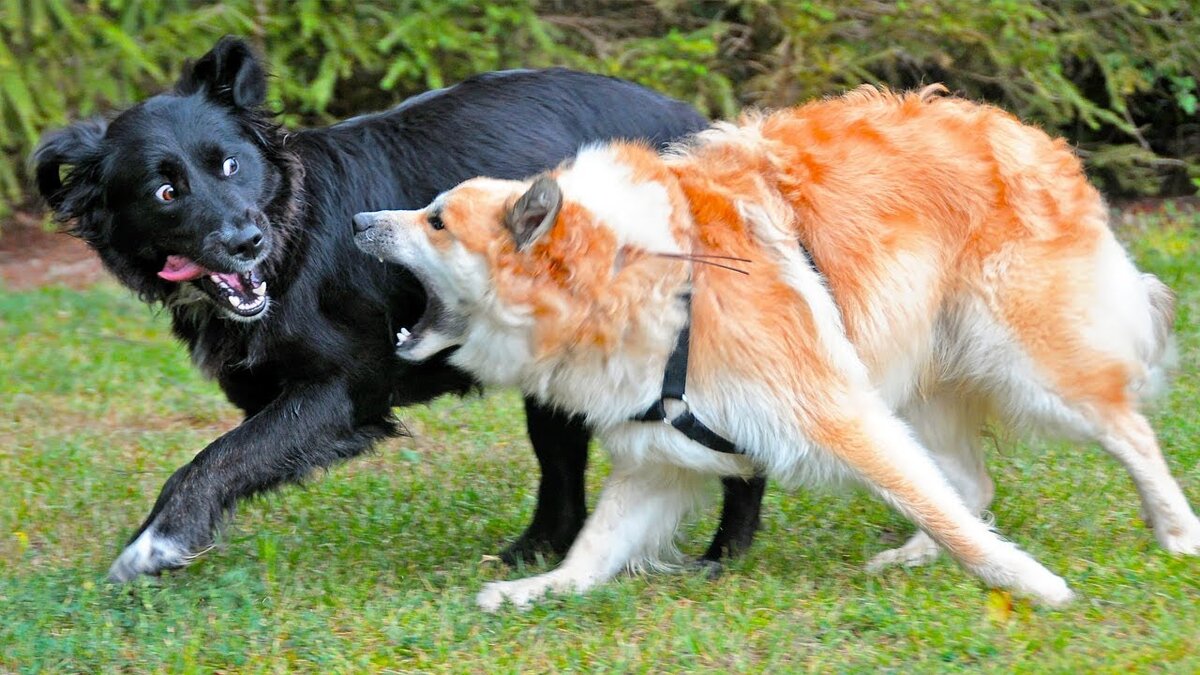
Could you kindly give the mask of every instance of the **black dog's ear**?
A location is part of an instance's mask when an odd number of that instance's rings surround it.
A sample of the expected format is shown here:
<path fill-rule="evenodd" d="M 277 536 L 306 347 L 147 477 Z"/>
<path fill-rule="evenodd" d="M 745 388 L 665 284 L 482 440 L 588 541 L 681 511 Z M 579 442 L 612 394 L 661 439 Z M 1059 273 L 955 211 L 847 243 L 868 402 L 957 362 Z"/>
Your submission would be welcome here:
<path fill-rule="evenodd" d="M 101 160 L 101 146 L 108 123 L 100 118 L 93 118 L 47 134 L 32 155 L 30 161 L 40 194 L 61 219 L 73 218 L 89 206 L 85 203 L 94 196 L 93 191 L 88 188 L 86 175 L 95 171 Z M 70 173 L 65 187 L 62 178 L 62 171 L 65 166 Z"/>
<path fill-rule="evenodd" d="M 185 95 L 203 92 L 212 100 L 236 108 L 246 109 L 261 106 L 265 101 L 267 89 L 265 72 L 256 55 L 245 41 L 231 36 L 227 36 L 220 39 L 214 47 L 193 64 L 186 65 L 176 88 L 177 92 Z"/>
<path fill-rule="evenodd" d="M 505 217 L 505 224 L 512 234 L 519 251 L 524 251 L 549 230 L 554 223 L 561 208 L 563 197 L 560 187 L 554 179 L 547 175 L 541 175 L 534 180 L 531 186 L 511 207 Z"/>

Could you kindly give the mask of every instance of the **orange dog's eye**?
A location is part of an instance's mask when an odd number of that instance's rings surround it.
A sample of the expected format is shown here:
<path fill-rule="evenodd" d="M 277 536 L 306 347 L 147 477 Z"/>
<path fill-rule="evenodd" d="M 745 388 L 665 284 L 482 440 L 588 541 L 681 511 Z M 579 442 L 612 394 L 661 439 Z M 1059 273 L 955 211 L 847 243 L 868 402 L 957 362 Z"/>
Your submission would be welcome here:
<path fill-rule="evenodd" d="M 163 184 L 156 190 L 155 195 L 161 202 L 169 202 L 174 200 L 176 196 L 175 189 L 171 184 Z"/>
<path fill-rule="evenodd" d="M 439 213 L 434 212 L 429 214 L 428 219 L 429 225 L 435 230 L 440 230 L 444 229 L 444 223 L 443 223 Z"/>

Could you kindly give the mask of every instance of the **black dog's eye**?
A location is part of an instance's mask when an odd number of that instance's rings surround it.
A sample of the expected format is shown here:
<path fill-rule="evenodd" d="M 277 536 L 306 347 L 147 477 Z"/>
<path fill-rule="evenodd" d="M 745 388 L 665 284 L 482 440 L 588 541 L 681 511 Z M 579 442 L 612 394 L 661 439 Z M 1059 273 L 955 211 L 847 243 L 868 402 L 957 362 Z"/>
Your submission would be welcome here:
<path fill-rule="evenodd" d="M 222 167 L 223 176 L 231 176 L 237 172 L 239 168 L 239 165 L 235 157 L 229 157 L 224 160 Z"/>
<path fill-rule="evenodd" d="M 165 203 L 173 201 L 176 197 L 176 192 L 174 187 L 170 184 L 162 184 L 155 192 L 155 197 L 160 201 Z"/>
<path fill-rule="evenodd" d="M 444 224 L 439 213 L 433 212 L 428 215 L 429 226 L 435 230 L 441 230 L 445 228 Z"/>

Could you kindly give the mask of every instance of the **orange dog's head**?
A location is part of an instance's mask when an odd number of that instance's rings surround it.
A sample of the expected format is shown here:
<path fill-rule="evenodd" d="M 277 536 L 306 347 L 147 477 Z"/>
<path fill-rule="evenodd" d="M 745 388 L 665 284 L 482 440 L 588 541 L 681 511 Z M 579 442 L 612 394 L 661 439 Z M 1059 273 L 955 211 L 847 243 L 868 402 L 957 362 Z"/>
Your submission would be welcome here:
<path fill-rule="evenodd" d="M 461 183 L 421 210 L 362 213 L 355 216 L 356 242 L 365 253 L 407 267 L 424 285 L 430 302 L 419 324 L 398 334 L 397 356 L 419 362 L 454 346 L 470 352 L 472 342 L 489 353 L 478 358 L 506 373 L 475 372 L 483 381 L 511 383 L 514 371 L 554 346 L 591 344 L 605 348 L 619 339 L 615 333 L 629 324 L 631 305 L 645 306 L 645 294 L 668 296 L 683 278 L 680 263 L 645 255 L 649 253 L 679 254 L 680 248 L 673 233 L 678 231 L 673 182 L 661 159 L 642 146 L 617 144 L 583 150 L 570 165 L 523 182 L 478 178 Z M 456 355 L 455 362 L 466 368 L 472 357 Z"/>
<path fill-rule="evenodd" d="M 553 225 L 562 206 L 562 194 L 554 180 L 542 176 L 531 183 L 475 178 L 439 196 L 431 205 L 419 210 L 401 210 L 361 213 L 355 216 L 356 242 L 364 252 L 410 269 L 427 290 L 428 306 L 418 324 L 398 335 L 397 354 L 405 360 L 422 361 L 441 351 L 464 343 L 468 329 L 467 319 L 487 308 L 493 276 L 491 263 L 498 247 L 511 249 L 510 255 L 530 246 Z"/>

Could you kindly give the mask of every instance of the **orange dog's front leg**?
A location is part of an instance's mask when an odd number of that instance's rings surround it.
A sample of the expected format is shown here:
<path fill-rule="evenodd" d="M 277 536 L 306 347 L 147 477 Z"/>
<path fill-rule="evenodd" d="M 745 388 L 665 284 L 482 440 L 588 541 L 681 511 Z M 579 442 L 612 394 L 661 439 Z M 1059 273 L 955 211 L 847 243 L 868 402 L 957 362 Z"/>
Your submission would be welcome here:
<path fill-rule="evenodd" d="M 623 570 L 671 565 L 664 557 L 674 552 L 673 541 L 679 523 L 698 501 L 706 477 L 693 471 L 663 464 L 622 465 L 622 458 L 618 455 L 613 458 L 614 466 L 594 512 L 589 517 L 563 563 L 553 571 L 524 579 L 488 583 L 476 597 L 477 605 L 488 611 L 497 611 L 506 600 L 518 608 L 526 608 L 550 592 L 581 593 L 612 578 Z"/>

